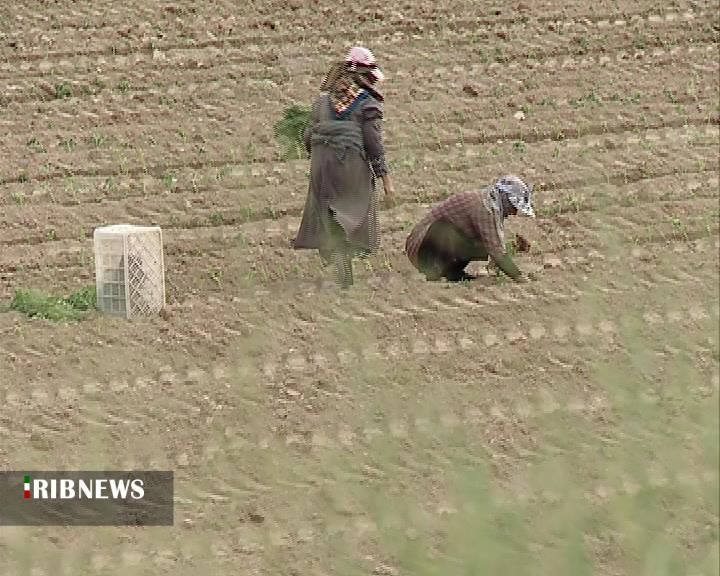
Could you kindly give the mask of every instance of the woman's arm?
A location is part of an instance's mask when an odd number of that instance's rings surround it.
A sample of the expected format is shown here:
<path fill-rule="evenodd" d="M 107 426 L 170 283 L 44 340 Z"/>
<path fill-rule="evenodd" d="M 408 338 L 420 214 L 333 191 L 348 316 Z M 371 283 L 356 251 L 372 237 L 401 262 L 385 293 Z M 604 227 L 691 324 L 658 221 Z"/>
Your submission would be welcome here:
<path fill-rule="evenodd" d="M 524 281 L 522 273 L 506 250 L 497 231 L 495 219 L 495 215 L 486 208 L 478 203 L 470 212 L 469 216 L 472 229 L 476 240 L 482 243 L 489 256 L 498 268 L 511 278 L 516 281 L 520 282 Z"/>
<path fill-rule="evenodd" d="M 382 179 L 386 198 L 386 202 L 390 205 L 394 204 L 394 189 L 389 174 L 389 170 L 386 161 L 382 130 L 383 114 L 382 105 L 374 101 L 365 106 L 363 110 L 363 133 L 364 145 L 368 160 L 372 168 L 375 177 Z"/>
<path fill-rule="evenodd" d="M 383 185 L 385 193 L 385 202 L 388 207 L 393 207 L 395 204 L 395 195 L 394 188 L 391 181 L 388 172 L 382 176 Z"/>

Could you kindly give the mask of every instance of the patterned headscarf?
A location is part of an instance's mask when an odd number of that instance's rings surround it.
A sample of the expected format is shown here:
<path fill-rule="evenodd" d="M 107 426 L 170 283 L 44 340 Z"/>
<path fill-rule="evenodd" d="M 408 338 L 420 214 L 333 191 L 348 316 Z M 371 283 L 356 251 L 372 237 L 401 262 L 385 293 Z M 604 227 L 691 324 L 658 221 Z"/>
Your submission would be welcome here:
<path fill-rule="evenodd" d="M 328 93 L 337 117 L 342 118 L 346 117 L 355 103 L 367 96 L 367 91 L 358 80 L 357 74 L 349 70 L 345 63 L 335 63 L 326 76 L 321 86 L 321 90 Z"/>
<path fill-rule="evenodd" d="M 531 203 L 532 185 L 526 184 L 523 180 L 516 176 L 512 175 L 507 175 L 498 179 L 494 185 L 494 189 L 503 195 L 512 206 L 517 209 L 519 213 L 531 217 L 535 217 L 534 211 Z"/>
<path fill-rule="evenodd" d="M 355 46 L 347 54 L 345 61 L 351 68 L 354 71 L 361 68 L 365 70 L 361 73 L 367 73 L 373 78 L 372 83 L 380 82 L 384 80 L 385 76 L 378 66 L 374 54 L 368 49 L 361 46 Z"/>
<path fill-rule="evenodd" d="M 485 192 L 482 196 L 483 204 L 488 211 L 494 214 L 494 221 L 496 226 L 496 230 L 502 246 L 505 246 L 504 222 L 505 216 L 502 195 L 495 186 L 490 186 L 484 189 Z"/>
<path fill-rule="evenodd" d="M 342 61 L 333 64 L 322 82 L 320 90 L 329 94 L 337 118 L 345 118 L 350 112 L 354 106 L 369 95 L 371 95 L 380 101 L 384 100 L 382 94 L 366 79 L 366 75 L 373 72 L 373 68 L 352 62 Z"/>

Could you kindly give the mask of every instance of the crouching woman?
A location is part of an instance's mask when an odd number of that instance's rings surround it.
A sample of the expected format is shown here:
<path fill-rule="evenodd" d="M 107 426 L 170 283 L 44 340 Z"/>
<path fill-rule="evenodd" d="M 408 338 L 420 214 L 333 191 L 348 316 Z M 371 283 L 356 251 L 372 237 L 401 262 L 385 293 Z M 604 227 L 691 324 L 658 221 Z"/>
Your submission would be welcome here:
<path fill-rule="evenodd" d="M 519 214 L 535 217 L 531 202 L 532 187 L 516 176 L 510 175 L 499 178 L 493 185 L 480 190 L 460 192 L 433 206 L 413 229 L 406 240 L 406 254 L 415 267 L 424 274 L 430 282 L 445 278 L 449 281 L 458 281 L 472 278 L 464 270 L 471 261 L 486 261 L 491 259 L 493 264 L 514 280 L 522 282 L 526 279 L 505 249 L 504 221 L 507 217 Z"/>

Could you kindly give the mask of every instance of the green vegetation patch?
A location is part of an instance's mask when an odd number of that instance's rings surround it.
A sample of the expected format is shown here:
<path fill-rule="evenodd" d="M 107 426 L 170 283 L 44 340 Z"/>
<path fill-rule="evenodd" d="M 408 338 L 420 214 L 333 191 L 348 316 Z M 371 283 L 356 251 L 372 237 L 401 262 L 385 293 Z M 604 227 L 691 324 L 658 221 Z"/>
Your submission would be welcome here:
<path fill-rule="evenodd" d="M 55 321 L 79 320 L 90 310 L 95 309 L 96 299 L 95 285 L 89 285 L 66 297 L 60 297 L 48 294 L 36 289 L 16 290 L 8 308 L 31 317 L 37 317 Z"/>
<path fill-rule="evenodd" d="M 293 105 L 285 109 L 281 119 L 277 121 L 274 127 L 274 133 L 277 141 L 283 149 L 283 157 L 286 159 L 297 159 L 304 158 L 303 131 L 309 120 L 310 114 L 310 110 L 305 107 L 297 105 Z"/>

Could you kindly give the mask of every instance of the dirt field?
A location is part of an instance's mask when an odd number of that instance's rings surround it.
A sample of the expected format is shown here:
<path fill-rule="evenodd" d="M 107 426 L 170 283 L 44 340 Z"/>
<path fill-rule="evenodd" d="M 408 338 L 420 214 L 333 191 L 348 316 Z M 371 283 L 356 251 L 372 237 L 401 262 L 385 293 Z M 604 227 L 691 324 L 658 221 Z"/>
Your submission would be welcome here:
<path fill-rule="evenodd" d="M 93 281 L 92 231 L 108 223 L 160 224 L 164 230 L 168 286 L 168 315 L 132 324 L 94 314 L 79 323 L 57 323 L 0 312 L 0 468 L 5 469 L 174 469 L 177 498 L 174 528 L 0 528 L 0 574 L 43 576 L 94 574 L 443 575 L 505 574 L 717 575 L 718 569 L 718 65 L 718 3 L 605 0 L 594 2 L 308 2 L 198 3 L 20 2 L 0 6 L 0 126 L 4 141 L 0 170 L 0 301 L 24 287 L 65 294 Z M 373 49 L 386 73 L 386 142 L 399 204 L 381 213 L 381 251 L 356 269 L 356 287 L 340 296 L 314 254 L 289 249 L 306 196 L 308 162 L 282 160 L 271 129 L 287 105 L 309 104 L 329 63 L 356 41 Z M 534 244 L 518 265 L 538 273 L 538 281 L 518 286 L 486 275 L 464 285 L 427 284 L 402 254 L 406 234 L 430 203 L 456 191 L 483 186 L 502 173 L 517 173 L 535 184 L 537 219 L 507 222 Z"/>

